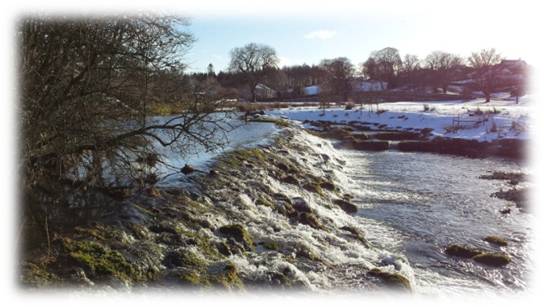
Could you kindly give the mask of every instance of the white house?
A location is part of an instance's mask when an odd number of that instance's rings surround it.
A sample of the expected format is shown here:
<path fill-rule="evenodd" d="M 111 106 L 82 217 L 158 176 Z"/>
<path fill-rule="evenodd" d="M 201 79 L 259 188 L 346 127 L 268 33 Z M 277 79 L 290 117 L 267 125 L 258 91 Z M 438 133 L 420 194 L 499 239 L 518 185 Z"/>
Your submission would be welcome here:
<path fill-rule="evenodd" d="M 303 91 L 305 96 L 309 96 L 318 95 L 320 92 L 320 87 L 317 85 L 311 85 L 313 86 L 308 86 L 303 88 Z"/>
<path fill-rule="evenodd" d="M 260 83 L 256 85 L 255 89 L 255 93 L 258 98 L 273 98 L 277 97 L 277 91 L 261 83 Z"/>
<path fill-rule="evenodd" d="M 382 91 L 387 89 L 388 83 L 383 81 L 373 80 L 354 80 L 352 84 L 353 90 L 356 92 L 365 92 Z"/>

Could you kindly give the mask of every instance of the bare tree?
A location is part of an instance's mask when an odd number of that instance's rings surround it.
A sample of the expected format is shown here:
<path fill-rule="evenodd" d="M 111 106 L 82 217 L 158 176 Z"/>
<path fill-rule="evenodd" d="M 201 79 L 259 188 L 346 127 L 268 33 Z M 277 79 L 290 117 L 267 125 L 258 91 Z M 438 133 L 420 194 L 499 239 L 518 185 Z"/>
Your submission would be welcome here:
<path fill-rule="evenodd" d="M 496 73 L 494 67 L 495 65 L 501 63 L 502 57 L 497 53 L 495 49 L 484 49 L 478 52 L 473 52 L 468 59 L 470 66 L 474 68 L 478 87 L 485 95 L 486 102 L 490 102 L 491 94 L 495 87 L 496 81 L 495 83 Z"/>
<path fill-rule="evenodd" d="M 430 81 L 434 88 L 438 87 L 442 88 L 443 93 L 446 93 L 447 87 L 452 80 L 455 74 L 455 69 L 463 64 L 463 59 L 456 55 L 447 52 L 439 51 L 434 51 L 425 58 L 426 68 L 430 71 L 432 75 Z"/>
<path fill-rule="evenodd" d="M 196 99 L 184 89 L 183 54 L 193 42 L 193 37 L 183 29 L 188 25 L 185 19 L 161 16 L 140 16 L 136 17 L 116 17 L 96 19 L 42 18 L 27 18 L 21 22 L 19 32 L 20 45 L 21 97 L 20 117 L 22 130 L 21 151 L 23 194 L 31 203 L 42 207 L 52 203 L 59 204 L 67 202 L 66 189 L 85 191 L 96 188 L 104 188 L 116 183 L 104 179 L 105 170 L 118 182 L 122 179 L 126 182 L 139 184 L 154 178 L 141 163 L 151 166 L 161 162 L 161 158 L 155 150 L 156 146 L 172 146 L 183 152 L 197 142 L 210 149 L 221 144 L 211 137 L 223 129 L 213 112 L 221 102 Z M 178 103 L 182 113 L 163 121 L 148 121 L 149 103 Z"/>
<path fill-rule="evenodd" d="M 325 85 L 326 90 L 329 94 L 336 95 L 340 97 L 346 102 L 351 91 L 351 84 L 355 70 L 353 65 L 350 60 L 344 57 L 340 57 L 333 59 L 326 59 L 322 60 L 320 65 L 326 73 L 325 78 Z"/>
<path fill-rule="evenodd" d="M 369 57 L 365 62 L 359 65 L 360 75 L 368 79 L 375 79 L 379 78 L 378 66 L 374 58 Z"/>
<path fill-rule="evenodd" d="M 404 72 L 412 72 L 418 70 L 420 67 L 420 62 L 419 58 L 415 55 L 410 54 L 406 54 L 403 61 L 402 62 L 401 70 Z"/>
<path fill-rule="evenodd" d="M 402 67 L 402 60 L 400 56 L 399 51 L 395 48 L 387 47 L 380 50 L 372 52 L 369 58 L 366 62 L 362 64 L 363 74 L 370 78 L 386 82 L 390 85 L 394 83 L 395 78 L 401 69 Z"/>
<path fill-rule="evenodd" d="M 279 60 L 274 49 L 271 47 L 265 45 L 253 43 L 249 43 L 243 47 L 234 48 L 231 52 L 231 59 L 229 69 L 233 72 L 239 72 L 243 74 L 250 89 L 252 100 L 256 102 L 256 86 L 261 83 L 267 70 L 271 68 L 277 68 Z"/>
<path fill-rule="evenodd" d="M 420 66 L 420 60 L 416 55 L 406 54 L 403 61 L 399 74 L 399 79 L 401 83 L 413 86 L 419 83 L 418 79 L 421 67 Z"/>

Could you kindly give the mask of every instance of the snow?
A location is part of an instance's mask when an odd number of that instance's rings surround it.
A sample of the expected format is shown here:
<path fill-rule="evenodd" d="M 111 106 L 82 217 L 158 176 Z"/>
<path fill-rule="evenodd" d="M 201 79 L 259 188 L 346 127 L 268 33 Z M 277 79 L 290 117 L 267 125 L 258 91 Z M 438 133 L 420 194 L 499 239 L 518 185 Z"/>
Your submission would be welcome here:
<path fill-rule="evenodd" d="M 307 120 L 312 121 L 327 121 L 341 124 L 345 124 L 353 121 L 381 125 L 385 128 L 399 130 L 409 130 L 428 128 L 433 129 L 431 135 L 452 138 L 470 139 L 481 141 L 487 141 L 510 138 L 521 139 L 528 139 L 530 110 L 529 97 L 521 97 L 519 104 L 499 94 L 502 99 L 497 99 L 487 103 L 480 99 L 468 101 L 410 102 L 383 103 L 379 105 L 380 112 L 376 112 L 376 106 L 365 106 L 349 110 L 339 107 L 323 110 L 316 107 L 299 107 L 270 111 L 269 115 L 286 117 L 292 120 L 301 121 Z M 521 129 L 512 129 L 513 123 Z M 453 126 L 458 126 L 460 128 L 452 131 Z"/>

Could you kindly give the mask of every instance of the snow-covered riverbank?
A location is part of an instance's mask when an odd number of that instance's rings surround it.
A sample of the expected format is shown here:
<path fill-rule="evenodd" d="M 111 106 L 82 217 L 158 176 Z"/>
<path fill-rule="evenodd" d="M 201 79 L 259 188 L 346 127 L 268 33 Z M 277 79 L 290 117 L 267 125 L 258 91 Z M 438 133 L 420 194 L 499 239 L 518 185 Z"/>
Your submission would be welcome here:
<path fill-rule="evenodd" d="M 356 106 L 349 110 L 344 107 L 331 108 L 324 110 L 314 107 L 306 107 L 283 109 L 270 111 L 267 115 L 279 116 L 298 121 L 325 121 L 342 124 L 353 123 L 365 123 L 373 125 L 378 129 L 386 129 L 410 131 L 425 129 L 432 129 L 431 135 L 449 138 L 456 138 L 486 141 L 511 138 L 524 140 L 528 139 L 528 132 L 530 128 L 530 121 L 531 107 L 526 99 L 522 99 L 519 104 L 510 100 L 493 100 L 488 103 L 484 103 L 480 100 L 469 101 L 427 102 L 401 102 L 380 104 L 378 108 L 374 105 L 361 107 Z"/>

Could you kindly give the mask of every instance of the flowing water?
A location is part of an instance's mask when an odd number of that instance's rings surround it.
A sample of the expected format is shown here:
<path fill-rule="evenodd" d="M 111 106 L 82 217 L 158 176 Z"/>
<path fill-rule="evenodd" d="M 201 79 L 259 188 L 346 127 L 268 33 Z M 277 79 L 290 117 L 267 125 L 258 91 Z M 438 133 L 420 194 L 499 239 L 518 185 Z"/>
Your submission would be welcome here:
<path fill-rule="evenodd" d="M 263 145 L 271 141 L 273 135 L 279 130 L 274 123 L 245 122 L 236 118 L 238 114 L 231 114 L 220 123 L 224 130 L 220 133 L 216 133 L 211 139 L 223 145 L 208 149 L 202 145 L 191 141 L 186 141 L 190 146 L 181 153 L 175 146 L 165 147 L 161 146 L 158 142 L 154 141 L 154 147 L 163 157 L 165 164 L 159 166 L 158 173 L 165 178 L 160 185 L 177 185 L 183 182 L 187 178 L 182 174 L 180 174 L 180 169 L 187 164 L 201 171 L 208 171 L 210 164 L 213 163 L 214 159 L 223 153 L 245 147 L 254 147 L 259 145 Z M 151 118 L 150 120 L 160 124 L 165 122 L 172 117 L 159 117 Z M 169 139 L 167 135 L 164 135 L 165 139 Z"/>
<path fill-rule="evenodd" d="M 511 188 L 506 181 L 479 179 L 490 171 L 528 171 L 524 167 L 511 161 L 496 159 L 471 159 L 447 155 L 420 153 L 404 153 L 396 151 L 372 152 L 357 151 L 334 148 L 333 143 L 297 130 L 295 143 L 308 145 L 308 152 L 289 151 L 290 157 L 306 165 L 308 170 L 318 175 L 333 174 L 345 191 L 353 195 L 353 202 L 359 209 L 356 217 L 327 208 L 324 202 L 304 191 L 265 177 L 264 181 L 275 191 L 291 197 L 303 196 L 319 215 L 332 219 L 338 229 L 342 225 L 357 223 L 374 248 L 370 249 L 348 242 L 340 235 L 341 231 L 318 231 L 306 226 L 290 225 L 261 206 L 255 206 L 246 195 L 239 195 L 246 207 L 238 213 L 251 221 L 245 224 L 256 240 L 268 239 L 285 244 L 305 244 L 321 257 L 334 264 L 334 268 L 322 270 L 301 270 L 269 253 L 258 252 L 235 260 L 240 269 L 247 275 L 258 275 L 275 267 L 289 266 L 312 288 L 366 288 L 364 273 L 368 268 L 392 260 L 397 270 L 414 282 L 416 292 L 446 295 L 452 293 L 508 292 L 525 288 L 531 266 L 529 255 L 531 214 L 512 207 L 512 213 L 504 216 L 498 211 L 513 204 L 490 196 L 493 192 Z M 267 144 L 278 130 L 273 124 L 249 123 L 229 132 L 227 145 L 222 150 L 181 157 L 174 152 L 164 152 L 169 162 L 178 168 L 187 162 L 205 170 L 221 152 L 242 147 Z M 446 256 L 443 251 L 448 244 L 465 244 L 488 250 L 505 252 L 512 257 L 512 262 L 503 268 L 494 268 Z M 490 234 L 508 239 L 508 246 L 499 248 L 489 244 L 482 239 Z M 274 225 L 278 231 L 271 231 L 261 224 Z M 167 183 L 178 184 L 183 177 L 178 178 Z M 225 205 L 233 211 L 231 201 Z M 303 268 L 305 263 L 296 263 L 297 267 Z M 328 156 L 329 164 L 322 156 Z M 255 186 L 247 185 L 246 190 Z"/>
<path fill-rule="evenodd" d="M 471 159 L 453 156 L 422 153 L 406 153 L 394 151 L 374 152 L 339 150 L 346 162 L 344 169 L 348 178 L 349 189 L 355 196 L 354 202 L 359 206 L 358 216 L 377 224 L 368 234 L 376 245 L 392 252 L 405 255 L 413 269 L 418 288 L 424 292 L 478 292 L 495 289 L 517 289 L 525 287 L 530 265 L 527 258 L 530 229 L 530 215 L 513 208 L 510 215 L 503 215 L 498 211 L 510 204 L 489 195 L 494 192 L 508 187 L 505 181 L 479 179 L 479 176 L 491 171 L 519 171 L 523 168 L 514 162 L 495 159 Z M 512 262 L 504 268 L 492 268 L 476 264 L 469 260 L 453 259 L 444 255 L 443 248 L 449 244 L 465 244 L 490 250 L 500 250 L 481 239 L 489 235 L 497 235 L 508 239 L 508 246 L 501 249 L 512 257 Z"/>

